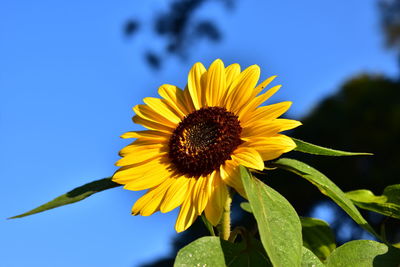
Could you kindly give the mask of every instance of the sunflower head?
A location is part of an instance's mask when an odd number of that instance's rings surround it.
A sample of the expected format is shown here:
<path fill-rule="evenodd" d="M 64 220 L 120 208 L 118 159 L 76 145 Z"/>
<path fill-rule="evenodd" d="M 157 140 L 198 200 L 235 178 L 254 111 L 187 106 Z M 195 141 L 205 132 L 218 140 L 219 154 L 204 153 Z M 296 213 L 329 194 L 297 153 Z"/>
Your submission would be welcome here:
<path fill-rule="evenodd" d="M 242 130 L 237 116 L 222 107 L 204 107 L 186 116 L 178 125 L 172 134 L 169 143 L 169 158 L 179 174 L 194 177 L 206 176 L 217 170 L 226 160 L 230 159 L 233 152 L 243 141 L 239 138 Z"/>
<path fill-rule="evenodd" d="M 283 102 L 271 105 L 262 106 L 281 86 L 275 86 L 263 93 L 264 88 L 276 77 L 271 77 L 257 85 L 260 73 L 259 67 L 255 64 L 242 71 L 237 63 L 225 67 L 220 59 L 212 63 L 208 70 L 200 63 L 196 63 L 189 72 L 187 85 L 184 90 L 172 85 L 162 85 L 159 89 L 160 98 L 144 98 L 144 105 L 134 106 L 135 115 L 133 121 L 144 126 L 148 130 L 124 133 L 123 138 L 135 138 L 135 141 L 120 151 L 122 158 L 115 165 L 122 167 L 113 175 L 113 181 L 124 185 L 125 190 L 149 190 L 133 206 L 132 213 L 147 216 L 159 211 L 166 212 L 181 206 L 175 228 L 178 232 L 185 231 L 204 211 L 206 218 L 214 225 L 218 225 L 230 187 L 246 198 L 240 176 L 239 165 L 263 171 L 265 161 L 274 159 L 296 147 L 292 139 L 280 133 L 301 125 L 298 121 L 278 118 L 289 109 L 291 102 Z"/>

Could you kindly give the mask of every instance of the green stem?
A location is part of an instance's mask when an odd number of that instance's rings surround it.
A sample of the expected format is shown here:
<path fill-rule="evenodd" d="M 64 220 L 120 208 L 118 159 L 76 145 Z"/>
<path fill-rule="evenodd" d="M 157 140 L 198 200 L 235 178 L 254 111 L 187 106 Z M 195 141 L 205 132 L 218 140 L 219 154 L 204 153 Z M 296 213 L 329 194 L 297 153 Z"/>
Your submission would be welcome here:
<path fill-rule="evenodd" d="M 201 216 L 202 219 L 204 224 L 209 231 L 211 236 L 216 236 L 212 225 L 207 219 L 205 215 L 204 216 L 204 212 Z"/>
<path fill-rule="evenodd" d="M 230 213 L 232 198 L 231 194 L 228 191 L 228 196 L 225 203 L 223 212 L 220 224 L 220 229 L 219 234 L 222 239 L 227 240 L 229 239 L 231 230 L 231 222 Z"/>

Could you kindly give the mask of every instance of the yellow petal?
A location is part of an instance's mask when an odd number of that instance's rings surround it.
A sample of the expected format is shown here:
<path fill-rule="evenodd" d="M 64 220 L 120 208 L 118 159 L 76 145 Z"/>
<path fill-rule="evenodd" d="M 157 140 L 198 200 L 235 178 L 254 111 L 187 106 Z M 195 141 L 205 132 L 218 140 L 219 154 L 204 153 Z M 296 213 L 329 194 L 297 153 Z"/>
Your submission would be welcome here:
<path fill-rule="evenodd" d="M 151 121 L 143 118 L 136 115 L 132 119 L 134 123 L 140 124 L 145 127 L 151 130 L 161 131 L 162 132 L 170 134 L 174 131 L 174 127 L 167 126 L 162 124 Z"/>
<path fill-rule="evenodd" d="M 136 177 L 125 184 L 124 188 L 130 190 L 137 191 L 146 189 L 151 188 L 158 185 L 164 181 L 168 178 L 172 176 L 171 173 L 160 165 L 160 167 L 156 169 L 157 168 L 149 170 L 145 173 L 138 177 Z"/>
<path fill-rule="evenodd" d="M 251 104 L 252 104 L 255 109 L 275 94 L 282 86 L 283 85 L 278 85 L 269 89 L 269 90 L 255 98 L 253 103 L 253 100 Z"/>
<path fill-rule="evenodd" d="M 245 127 L 254 122 L 261 120 L 265 121 L 272 120 L 277 118 L 286 112 L 290 107 L 292 103 L 293 102 L 287 101 L 285 102 L 278 103 L 271 105 L 265 106 L 257 108 L 254 112 L 250 113 L 247 117 L 248 118 L 244 118 L 239 115 L 239 119 L 241 122 L 242 127 Z"/>
<path fill-rule="evenodd" d="M 288 152 L 294 149 L 296 145 L 292 139 L 287 136 L 283 135 L 278 135 L 271 137 L 263 138 L 259 138 L 253 141 L 246 142 L 247 145 L 255 149 L 259 152 L 261 156 L 264 161 L 271 160 L 277 158 L 283 154 Z"/>
<path fill-rule="evenodd" d="M 281 130 L 279 131 L 284 131 L 293 129 L 303 124 L 299 121 L 287 119 L 276 119 L 275 122 L 281 125 Z"/>
<path fill-rule="evenodd" d="M 196 212 L 198 215 L 202 213 L 198 211 L 201 210 L 202 202 L 201 204 L 199 200 L 200 196 L 198 195 L 202 194 L 203 184 L 203 183 L 206 179 L 207 178 L 202 176 L 198 178 L 196 178 L 196 182 L 193 188 L 192 195 L 191 193 L 192 201 L 192 202 L 196 210 Z"/>
<path fill-rule="evenodd" d="M 240 147 L 235 150 L 233 155 L 231 156 L 233 160 L 237 162 L 240 165 L 251 168 L 259 170 L 263 170 L 264 168 L 264 163 L 260 155 L 255 149 L 247 147 Z"/>
<path fill-rule="evenodd" d="M 171 128 L 175 128 L 176 127 L 177 123 L 172 121 L 159 113 L 152 109 L 147 105 L 136 105 L 133 109 L 137 116 L 141 117 L 141 118 L 160 124 L 165 125 Z M 178 123 L 180 121 L 178 118 Z"/>
<path fill-rule="evenodd" d="M 211 224 L 215 226 L 220 222 L 223 212 L 227 197 L 228 197 L 228 191 L 226 185 L 222 182 L 219 173 L 218 175 L 218 171 L 214 171 L 213 173 L 214 175 L 214 179 L 213 179 L 211 195 L 207 205 L 205 209 L 205 214 L 207 219 Z"/>
<path fill-rule="evenodd" d="M 168 189 L 174 181 L 176 179 L 172 178 L 169 178 L 162 183 L 158 186 L 151 189 L 143 196 L 136 202 L 132 209 L 132 214 L 135 215 L 139 213 L 143 216 L 149 216 L 158 211 L 160 208 L 161 203 Z"/>
<path fill-rule="evenodd" d="M 142 176 L 146 173 L 150 171 L 162 169 L 166 168 L 169 166 L 162 164 L 163 160 L 164 159 L 160 158 L 148 162 L 142 163 L 137 163 L 130 165 L 124 166 L 120 168 L 114 173 L 113 177 L 113 181 L 124 184 Z"/>
<path fill-rule="evenodd" d="M 189 92 L 193 102 L 195 109 L 200 109 L 202 106 L 202 81 L 202 77 L 206 72 L 206 70 L 204 66 L 200 62 L 196 62 L 193 66 L 190 71 L 188 77 L 188 86 Z"/>
<path fill-rule="evenodd" d="M 151 161 L 144 163 L 138 163 L 122 167 L 117 170 L 114 174 L 112 180 L 115 182 L 119 183 L 124 184 L 128 181 L 141 175 L 149 170 L 154 169 L 158 169 L 161 164 L 162 167 L 162 159 L 158 159 L 156 160 Z"/>
<path fill-rule="evenodd" d="M 160 152 L 167 152 L 168 150 L 168 140 L 163 139 L 165 140 L 159 139 L 160 140 L 154 139 L 143 139 L 141 138 L 136 140 L 119 151 L 120 156 L 124 156 L 131 153 L 135 153 L 139 152 L 143 150 L 152 149 L 159 149 Z"/>
<path fill-rule="evenodd" d="M 243 71 L 236 80 L 232 83 L 231 88 L 232 86 L 231 92 L 227 99 L 227 109 L 233 112 L 238 112 L 243 105 L 247 104 L 252 96 L 255 86 L 259 78 L 260 74 L 260 68 L 256 65 L 252 65 Z"/>
<path fill-rule="evenodd" d="M 148 190 L 144 195 L 137 200 L 132 208 L 132 215 L 137 215 L 139 214 L 141 209 L 155 196 L 155 188 Z"/>
<path fill-rule="evenodd" d="M 202 176 L 196 179 L 196 183 L 193 189 L 192 196 L 192 201 L 196 209 L 197 214 L 200 215 L 203 211 L 207 203 L 208 199 L 209 192 L 208 189 L 209 189 L 208 184 L 211 179 L 207 176 Z"/>
<path fill-rule="evenodd" d="M 234 189 L 243 197 L 247 199 L 246 193 L 245 193 L 242 181 L 239 167 L 232 161 L 234 160 L 229 160 L 220 166 L 220 175 L 223 182 Z"/>
<path fill-rule="evenodd" d="M 161 86 L 160 86 L 158 91 L 159 95 L 165 99 L 170 106 L 174 108 L 174 110 L 178 113 L 183 117 L 189 113 L 189 112 L 185 104 L 185 100 L 184 95 L 182 90 L 176 86 L 165 84 Z"/>
<path fill-rule="evenodd" d="M 189 113 L 190 113 L 196 110 L 194 103 L 194 101 L 191 96 L 189 91 L 188 86 L 186 86 L 183 92 L 184 102 L 184 106 L 187 108 L 188 112 Z"/>
<path fill-rule="evenodd" d="M 276 76 L 272 76 L 268 78 L 258 85 L 254 90 L 254 96 L 259 94 L 262 90 L 270 84 L 277 76 L 275 75 Z"/>
<path fill-rule="evenodd" d="M 230 65 L 225 69 L 226 85 L 226 89 L 224 93 L 221 101 L 221 105 L 225 107 L 227 102 L 228 95 L 232 94 L 231 93 L 232 86 L 231 86 L 234 80 L 240 75 L 240 71 L 241 71 L 240 65 L 235 63 Z"/>
<path fill-rule="evenodd" d="M 180 209 L 180 211 L 175 225 L 175 229 L 178 233 L 183 231 L 190 227 L 196 219 L 198 215 L 197 215 L 195 206 L 193 205 L 191 195 L 193 191 L 193 187 L 194 183 L 192 182 L 191 182 L 189 188 L 188 196 L 184 201 Z M 193 180 L 192 178 L 191 181 Z"/>
<path fill-rule="evenodd" d="M 161 153 L 160 148 L 146 149 L 142 147 L 141 150 L 140 150 L 135 153 L 129 153 L 129 152 L 125 154 L 120 152 L 120 154 L 124 156 L 123 158 L 117 161 L 115 165 L 118 166 L 124 166 L 142 162 L 155 159 L 159 157 L 165 157 L 167 156 L 167 152 L 162 152 Z"/>
<path fill-rule="evenodd" d="M 150 108 L 155 112 L 160 115 L 172 122 L 176 124 L 178 124 L 181 120 L 182 116 L 177 112 L 176 112 L 174 108 L 169 105 L 166 100 L 157 98 L 149 97 L 143 98 L 143 102 L 147 104 L 149 108 Z"/>
<path fill-rule="evenodd" d="M 241 70 L 240 65 L 235 63 L 236 64 L 232 64 L 226 67 L 225 71 L 226 83 L 227 87 L 229 87 L 232 83 L 239 75 Z"/>
<path fill-rule="evenodd" d="M 188 178 L 184 176 L 175 179 L 175 181 L 169 188 L 160 207 L 160 211 L 163 213 L 169 212 L 170 211 L 181 205 L 184 200 L 186 199 L 189 188 L 190 179 L 195 179 L 193 178 Z"/>
<path fill-rule="evenodd" d="M 204 90 L 206 101 L 206 106 L 216 106 L 219 104 L 224 92 L 225 92 L 226 86 L 225 69 L 223 63 L 220 59 L 216 59 L 211 65 L 209 69 L 205 75 L 205 86 Z"/>
<path fill-rule="evenodd" d="M 127 139 L 128 138 L 138 138 L 154 140 L 169 140 L 170 136 L 170 134 L 167 134 L 163 132 L 151 130 L 147 130 L 143 131 L 133 131 L 127 132 L 122 135 L 121 134 L 121 138 Z"/>
<path fill-rule="evenodd" d="M 241 135 L 241 139 L 245 141 L 250 141 L 254 137 L 270 137 L 275 135 L 283 131 L 292 129 L 301 125 L 301 122 L 295 120 L 283 119 L 276 119 L 271 121 L 269 120 L 267 121 L 259 120 L 252 124 L 243 128 Z"/>
<path fill-rule="evenodd" d="M 263 94 L 251 99 L 248 104 L 243 107 L 238 113 L 238 114 L 242 119 L 243 120 L 248 120 L 251 115 L 252 112 L 263 103 L 267 100 L 281 88 L 281 85 L 276 85 L 278 86 L 273 87 Z"/>

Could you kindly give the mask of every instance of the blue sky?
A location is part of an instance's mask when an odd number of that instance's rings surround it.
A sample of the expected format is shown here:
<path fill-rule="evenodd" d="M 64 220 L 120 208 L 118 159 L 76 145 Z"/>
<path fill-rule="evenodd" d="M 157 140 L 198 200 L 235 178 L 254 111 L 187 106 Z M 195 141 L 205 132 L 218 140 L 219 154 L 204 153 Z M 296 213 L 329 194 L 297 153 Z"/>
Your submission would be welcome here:
<path fill-rule="evenodd" d="M 128 143 L 118 137 L 122 132 L 141 128 L 131 123 L 132 109 L 145 96 L 155 96 L 159 85 L 167 83 L 185 86 L 188 69 L 196 60 L 208 64 L 216 58 L 222 58 L 227 64 L 237 62 L 245 66 L 256 64 L 261 66 L 263 78 L 276 74 L 283 87 L 273 101 L 290 100 L 294 102 L 290 114 L 297 119 L 308 113 L 320 99 L 335 92 L 339 85 L 347 79 L 361 72 L 383 73 L 393 76 L 398 73 L 394 54 L 384 49 L 375 0 L 296 1 L 282 0 L 258 1 L 254 0 L 238 1 L 232 12 L 213 0 L 201 9 L 194 16 L 213 19 L 222 31 L 224 39 L 219 43 L 199 42 L 190 49 L 186 62 L 170 56 L 161 71 L 153 71 L 144 63 L 142 54 L 147 48 L 160 49 L 160 40 L 151 34 L 149 24 L 155 13 L 164 10 L 168 1 L 5 1 L 0 2 L 0 174 L 2 185 L 0 189 L 0 266 L 136 266 L 169 253 L 172 239 L 176 234 L 173 229 L 177 211 L 145 217 L 131 217 L 130 207 L 141 194 L 116 188 L 93 196 L 82 202 L 18 220 L 4 219 L 37 206 L 77 186 L 112 174 L 116 169 L 113 164 L 118 158 L 117 151 Z M 139 18 L 143 25 L 143 31 L 130 40 L 123 37 L 122 26 L 128 18 Z"/>

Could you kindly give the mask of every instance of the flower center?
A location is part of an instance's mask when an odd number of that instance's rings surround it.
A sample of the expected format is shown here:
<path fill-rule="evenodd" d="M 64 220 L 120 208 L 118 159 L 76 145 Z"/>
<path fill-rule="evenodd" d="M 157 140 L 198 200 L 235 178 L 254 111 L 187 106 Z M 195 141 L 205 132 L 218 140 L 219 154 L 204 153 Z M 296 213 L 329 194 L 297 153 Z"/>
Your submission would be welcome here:
<path fill-rule="evenodd" d="M 179 174 L 194 177 L 204 176 L 209 174 L 218 169 L 226 160 L 230 159 L 233 152 L 242 142 L 240 135 L 242 130 L 237 116 L 222 107 L 208 107 L 199 109 L 188 115 L 180 122 L 174 131 L 169 141 L 169 157 Z"/>

